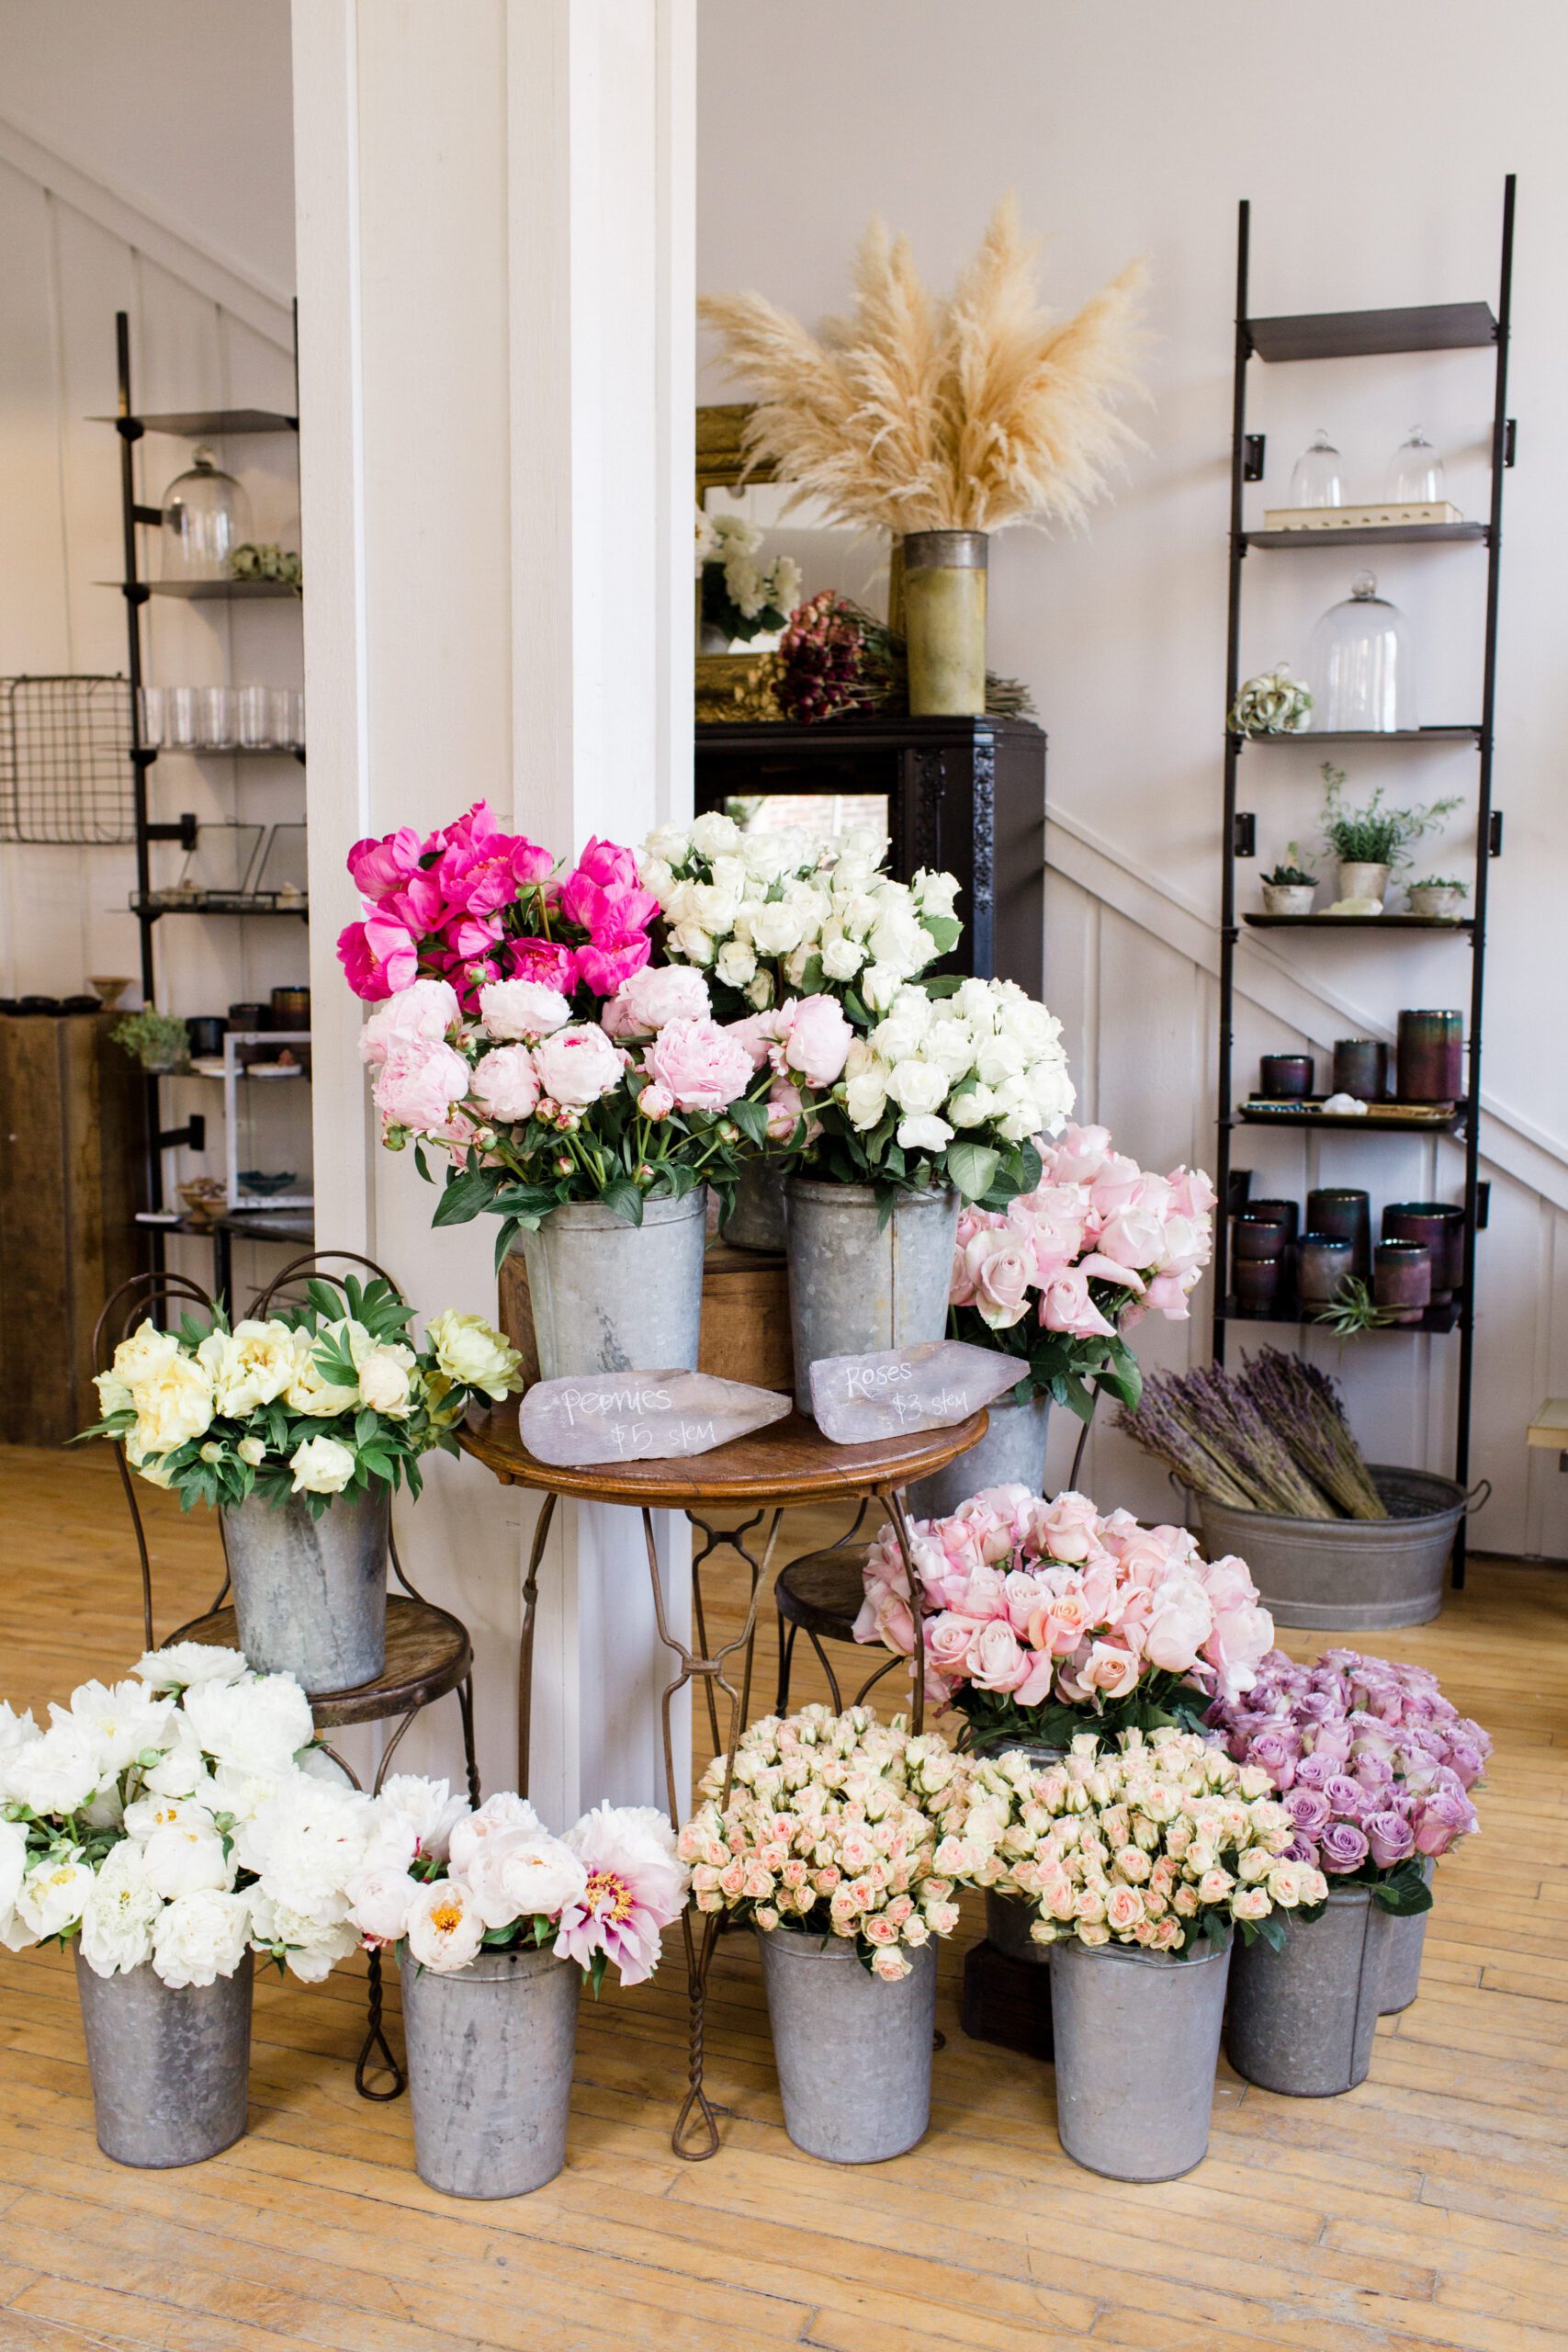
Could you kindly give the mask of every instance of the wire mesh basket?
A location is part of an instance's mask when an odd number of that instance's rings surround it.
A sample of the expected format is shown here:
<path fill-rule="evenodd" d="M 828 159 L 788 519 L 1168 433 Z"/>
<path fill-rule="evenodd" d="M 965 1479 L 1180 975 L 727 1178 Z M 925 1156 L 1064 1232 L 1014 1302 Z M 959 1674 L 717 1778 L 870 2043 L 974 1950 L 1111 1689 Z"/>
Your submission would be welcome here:
<path fill-rule="evenodd" d="M 130 685 L 122 675 L 66 674 L 0 678 L 0 840 L 36 844 L 119 844 L 135 839 Z"/>

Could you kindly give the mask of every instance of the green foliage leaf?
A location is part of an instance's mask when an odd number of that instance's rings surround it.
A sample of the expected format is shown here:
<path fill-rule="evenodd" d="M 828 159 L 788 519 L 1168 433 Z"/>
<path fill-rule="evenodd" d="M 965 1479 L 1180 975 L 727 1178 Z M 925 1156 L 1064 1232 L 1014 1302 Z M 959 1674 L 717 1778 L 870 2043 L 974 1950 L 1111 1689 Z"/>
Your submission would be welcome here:
<path fill-rule="evenodd" d="M 618 1218 L 633 1227 L 640 1227 L 643 1220 L 643 1193 L 629 1178 L 619 1178 L 605 1186 L 603 1196 L 605 1203 Z"/>
<path fill-rule="evenodd" d="M 946 1155 L 946 1167 L 949 1179 L 968 1200 L 978 1202 L 990 1191 L 1001 1163 L 1001 1154 L 994 1148 L 962 1138 L 948 1145 Z"/>
<path fill-rule="evenodd" d="M 728 1115 L 746 1138 L 761 1149 L 767 1142 L 767 1111 L 764 1103 L 743 1096 L 730 1105 Z"/>
<path fill-rule="evenodd" d="M 434 1214 L 432 1222 L 434 1227 L 444 1227 L 469 1222 L 488 1205 L 496 1188 L 492 1177 L 481 1170 L 453 1176 L 448 1182 Z"/>

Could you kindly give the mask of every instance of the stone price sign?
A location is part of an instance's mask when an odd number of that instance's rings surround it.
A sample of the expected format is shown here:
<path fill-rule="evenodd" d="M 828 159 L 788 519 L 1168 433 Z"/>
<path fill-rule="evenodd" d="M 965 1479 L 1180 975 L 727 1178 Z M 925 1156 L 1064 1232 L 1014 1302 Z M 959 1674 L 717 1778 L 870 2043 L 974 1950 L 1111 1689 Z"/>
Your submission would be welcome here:
<path fill-rule="evenodd" d="M 907 1348 L 817 1360 L 809 1369 L 814 1414 L 821 1431 L 835 1444 L 863 1444 L 955 1426 L 1013 1388 L 1024 1369 L 1021 1361 L 959 1341 L 937 1340 Z"/>
<path fill-rule="evenodd" d="M 568 1377 L 538 1383 L 523 1396 L 518 1423 L 523 1444 L 537 1462 L 555 1466 L 581 1466 L 645 1460 L 682 1458 L 701 1454 L 788 1416 L 794 1407 L 788 1396 L 750 1385 L 680 1369 Z"/>

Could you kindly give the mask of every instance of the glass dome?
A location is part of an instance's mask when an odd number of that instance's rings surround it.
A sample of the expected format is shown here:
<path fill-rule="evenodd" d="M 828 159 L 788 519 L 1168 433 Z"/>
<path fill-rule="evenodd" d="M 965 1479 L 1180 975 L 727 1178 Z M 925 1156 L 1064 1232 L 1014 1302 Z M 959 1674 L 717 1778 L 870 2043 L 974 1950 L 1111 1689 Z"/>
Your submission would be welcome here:
<path fill-rule="evenodd" d="M 1387 498 L 1393 503 L 1439 503 L 1445 498 L 1443 463 L 1439 453 L 1427 438 L 1420 425 L 1413 425 L 1408 435 L 1394 453 L 1389 467 Z"/>
<path fill-rule="evenodd" d="M 1338 507 L 1345 503 L 1339 453 L 1329 439 L 1326 428 L 1320 426 L 1308 448 L 1299 457 L 1292 470 L 1288 504 L 1293 508 Z"/>
<path fill-rule="evenodd" d="M 162 577 L 166 581 L 224 581 L 231 576 L 230 560 L 235 548 L 252 538 L 249 502 L 239 481 L 218 468 L 211 449 L 198 447 L 193 453 L 193 467 L 172 482 L 164 494 L 162 516 Z"/>
<path fill-rule="evenodd" d="M 1412 639 L 1408 624 L 1398 609 L 1377 594 L 1375 576 L 1368 571 L 1355 574 L 1349 598 L 1332 606 L 1316 624 L 1311 643 L 1307 677 L 1314 698 L 1311 724 L 1314 731 L 1402 731 L 1417 728 Z"/>

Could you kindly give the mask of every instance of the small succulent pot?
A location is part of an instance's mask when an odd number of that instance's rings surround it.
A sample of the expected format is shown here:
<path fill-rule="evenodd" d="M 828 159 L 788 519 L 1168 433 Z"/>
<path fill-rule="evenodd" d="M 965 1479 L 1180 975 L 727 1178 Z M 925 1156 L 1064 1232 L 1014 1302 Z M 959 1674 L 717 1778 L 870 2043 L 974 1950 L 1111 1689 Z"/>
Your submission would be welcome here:
<path fill-rule="evenodd" d="M 247 1951 L 233 1973 L 209 1985 L 167 1986 L 149 1962 L 105 1979 L 86 1964 L 76 1945 L 76 1973 L 98 2145 L 120 2165 L 140 2168 L 172 2168 L 207 2160 L 234 2143 L 245 2132 L 254 1976 L 254 1956 Z"/>
<path fill-rule="evenodd" d="M 1408 892 L 1411 913 L 1425 919 L 1452 921 L 1461 918 L 1467 892 L 1461 888 L 1447 884 L 1412 884 Z"/>
<path fill-rule="evenodd" d="M 1358 861 L 1340 861 L 1338 867 L 1338 896 L 1340 899 L 1384 899 L 1389 887 L 1390 868 L 1386 864 Z"/>
<path fill-rule="evenodd" d="M 1388 1050 L 1386 1041 L 1375 1039 L 1346 1039 L 1336 1042 L 1333 1059 L 1333 1091 L 1368 1102 L 1382 1101 L 1387 1096 Z"/>
<path fill-rule="evenodd" d="M 1244 1211 L 1237 1214 L 1263 1218 L 1284 1226 L 1286 1241 L 1293 1245 L 1297 1238 L 1300 1218 L 1299 1204 L 1292 1200 L 1271 1197 L 1248 1201 Z"/>
<path fill-rule="evenodd" d="M 1272 915 L 1306 915 L 1312 912 L 1317 884 L 1287 884 L 1264 881 L 1261 886 L 1266 912 Z"/>
<path fill-rule="evenodd" d="M 787 2136 L 806 2153 L 842 2165 L 882 2162 L 904 2153 L 919 2142 L 929 2124 L 937 1969 L 935 1942 L 904 1955 L 912 1962 L 909 1974 L 890 1983 L 875 1977 L 860 1962 L 853 1939 L 780 1928 L 757 1933 Z"/>
<path fill-rule="evenodd" d="M 1308 2098 L 1339 2096 L 1366 2079 L 1385 1981 L 1385 1937 L 1392 1915 L 1372 1901 L 1369 1887 L 1330 1889 L 1321 1917 L 1305 1923 L 1291 1918 L 1282 1950 L 1276 1951 L 1261 1939 L 1237 1951 L 1233 1967 L 1224 2042 L 1230 2063 L 1245 2079 L 1280 2095 Z"/>
<path fill-rule="evenodd" d="M 905 613 L 909 715 L 983 715 L 986 704 L 987 542 L 984 533 L 953 530 L 908 532 L 903 540 Z"/>
<path fill-rule="evenodd" d="M 1297 1294 L 1303 1306 L 1314 1308 L 1334 1305 L 1339 1295 L 1341 1286 L 1352 1271 L 1353 1245 L 1347 1237 L 1310 1232 L 1303 1234 L 1296 1245 Z"/>
<path fill-rule="evenodd" d="M 422 1967 L 404 1944 L 399 1947 L 416 2170 L 427 2185 L 446 2195 L 477 2199 L 527 2194 L 555 2177 L 564 2165 L 581 1971 L 548 1948 L 482 1950 L 464 1970 L 440 1973 Z"/>
<path fill-rule="evenodd" d="M 1182 1960 L 1112 1942 L 1097 1949 L 1072 1937 L 1054 1944 L 1050 1967 L 1058 2133 L 1066 2154 L 1085 2168 L 1112 2178 L 1150 2182 L 1179 2177 L 1203 2160 L 1207 2148 L 1231 1951 L 1229 1938 L 1219 1951 Z"/>
<path fill-rule="evenodd" d="M 1348 1238 L 1352 1244 L 1351 1274 L 1362 1279 L 1369 1278 L 1371 1271 L 1370 1196 L 1366 1191 L 1355 1188 L 1320 1188 L 1308 1193 L 1305 1221 L 1311 1233 Z"/>
<path fill-rule="evenodd" d="M 1382 2015 L 1398 2013 L 1410 2006 L 1417 1996 L 1429 1909 L 1418 1913 L 1386 1917 L 1382 1929 L 1383 1961 L 1379 2008 Z M 1435 1884 L 1436 1863 L 1430 1856 L 1423 1858 L 1423 1875 L 1429 1889 Z"/>
<path fill-rule="evenodd" d="M 1462 1017 L 1459 1011 L 1412 1009 L 1398 1013 L 1396 1053 L 1396 1095 L 1400 1102 L 1419 1104 L 1457 1102 L 1464 1092 Z"/>
<path fill-rule="evenodd" d="M 1312 1095 L 1314 1078 L 1314 1064 L 1312 1055 L 1292 1053 L 1262 1056 L 1259 1066 L 1259 1091 L 1265 1099 L 1276 1101 L 1305 1100 Z"/>
<path fill-rule="evenodd" d="M 1379 1242 L 1374 1252 L 1373 1283 L 1374 1298 L 1378 1306 L 1391 1311 L 1392 1319 L 1402 1324 L 1417 1323 L 1431 1302 L 1431 1253 L 1424 1244 L 1402 1240 Z"/>
<path fill-rule="evenodd" d="M 1382 1239 L 1424 1242 L 1432 1256 L 1432 1303 L 1444 1303 L 1462 1288 L 1465 1227 L 1464 1210 L 1460 1204 L 1426 1202 L 1390 1204 L 1382 1213 Z"/>
<path fill-rule="evenodd" d="M 1245 1261 L 1281 1259 L 1289 1244 L 1289 1232 L 1285 1220 L 1264 1214 L 1260 1206 L 1250 1209 L 1232 1221 L 1233 1258 L 1238 1263 Z"/>
<path fill-rule="evenodd" d="M 1282 1258 L 1277 1257 L 1237 1259 L 1232 1271 L 1237 1304 L 1247 1312 L 1263 1315 L 1273 1309 L 1280 1297 L 1283 1288 L 1284 1267 Z"/>
<path fill-rule="evenodd" d="M 1051 1399 L 1032 1395 L 1021 1406 L 1007 1396 L 989 1406 L 987 1430 L 977 1444 L 940 1471 L 909 1485 L 907 1506 L 912 1515 L 923 1519 L 949 1517 L 974 1496 L 994 1487 L 1017 1484 L 1026 1487 L 1032 1494 L 1043 1494 Z"/>

